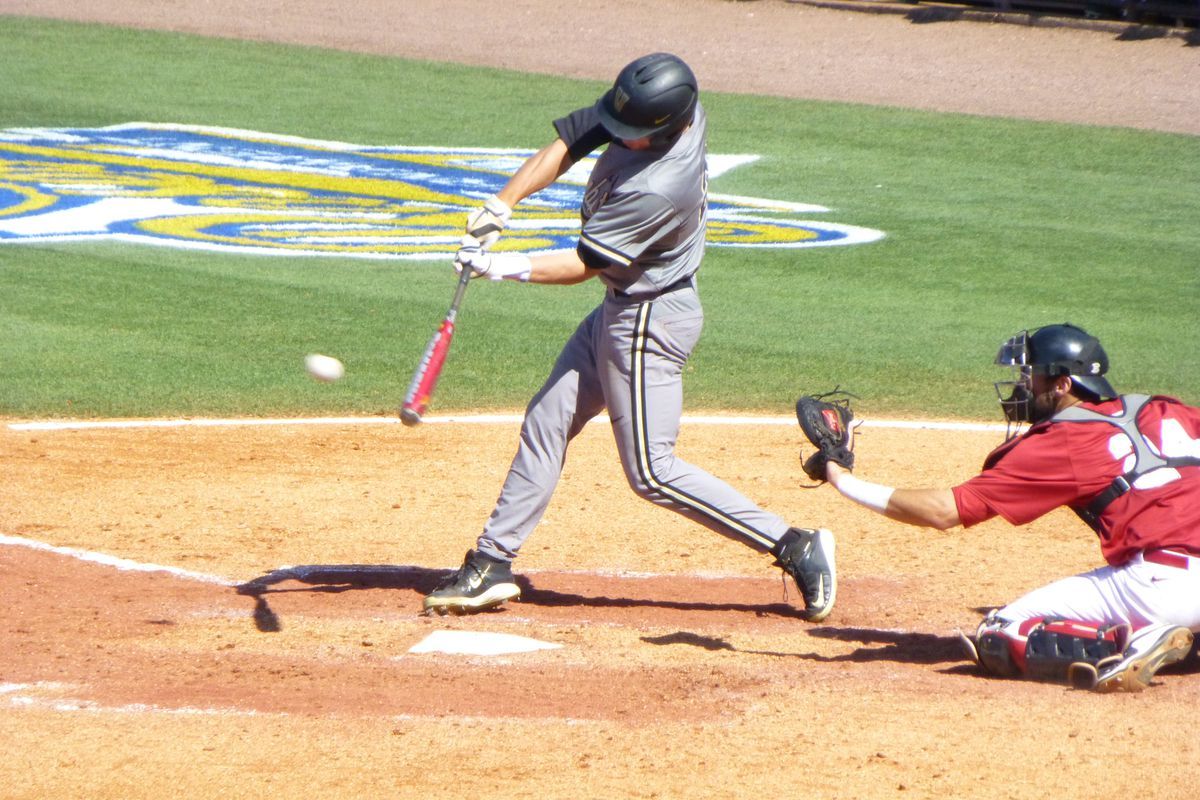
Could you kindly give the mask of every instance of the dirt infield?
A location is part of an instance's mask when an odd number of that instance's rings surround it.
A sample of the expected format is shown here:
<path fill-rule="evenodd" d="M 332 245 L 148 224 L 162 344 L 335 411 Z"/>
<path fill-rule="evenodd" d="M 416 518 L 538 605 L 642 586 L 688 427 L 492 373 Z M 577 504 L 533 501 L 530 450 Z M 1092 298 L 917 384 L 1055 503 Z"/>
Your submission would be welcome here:
<path fill-rule="evenodd" d="M 1097 696 L 1053 686 L 985 679 L 965 665 L 952 634 L 988 608 L 1057 576 L 1091 567 L 1097 558 L 1089 535 L 1068 514 L 1019 531 L 999 523 L 956 534 L 922 533 L 870 517 L 824 491 L 797 487 L 795 430 L 777 425 L 685 426 L 681 455 L 715 470 L 792 521 L 828 524 L 839 533 L 840 599 L 834 616 L 817 626 L 798 619 L 796 596 L 766 559 L 633 497 L 625 487 L 606 426 L 593 424 L 577 441 L 555 502 L 521 559 L 524 600 L 501 611 L 470 618 L 423 618 L 419 599 L 465 551 L 488 509 L 515 442 L 516 424 L 432 424 L 417 428 L 363 425 L 0 432 L 6 476 L 0 500 L 0 600 L 7 610 L 0 664 L 0 729 L 14 754 L 2 770 L 9 797 L 82 796 L 97 798 L 345 796 L 431 797 L 456 792 L 528 797 L 741 797 L 795 788 L 822 797 L 1065 795 L 1114 762 L 1128 766 L 1105 777 L 1110 790 L 1156 797 L 1189 797 L 1191 776 L 1172 767 L 1195 760 L 1197 744 L 1174 731 L 1200 699 L 1194 667 L 1139 696 Z M 864 470 L 884 481 L 941 482 L 967 473 L 996 440 L 997 433 L 915 432 L 865 428 L 858 447 Z M 435 629 L 516 634 L 562 647 L 495 657 L 409 653 Z M 94 552 L 129 561 L 112 565 L 86 560 Z M 180 573 L 135 571 L 133 565 L 163 565 Z"/>
<path fill-rule="evenodd" d="M 838 534 L 840 588 L 834 616 L 817 626 L 798 619 L 796 593 L 763 558 L 630 495 L 605 426 L 591 425 L 575 444 L 553 505 L 519 561 L 525 598 L 503 610 L 470 618 L 423 618 L 419 597 L 461 558 L 490 509 L 515 445 L 516 424 L 298 425 L 39 431 L 13 429 L 0 420 L 0 600 L 5 610 L 0 661 L 0 735 L 8 744 L 0 781 L 10 798 L 579 797 L 739 798 L 796 794 L 819 798 L 1069 797 L 1096 792 L 1150 798 L 1192 798 L 1200 746 L 1190 732 L 1200 689 L 1195 662 L 1165 672 L 1159 685 L 1141 695 L 1099 696 L 1048 685 L 986 679 L 965 665 L 952 635 L 989 609 L 1057 577 L 1098 565 L 1092 534 L 1065 511 L 1018 530 L 998 522 L 946 534 L 909 529 L 850 506 L 827 489 L 800 489 L 794 426 L 685 424 L 679 452 L 796 524 L 825 524 Z M 688 57 L 711 88 L 1200 133 L 1200 59 L 1178 40 L 1118 41 L 1112 34 L 962 23 L 916 25 L 899 16 L 837 12 L 773 0 L 600 0 L 580 3 L 372 0 L 341 6 L 304 2 L 0 0 L 0 10 L 382 52 L 597 78 L 608 76 L 634 52 L 664 48 Z M 972 473 L 1001 434 L 869 428 L 858 442 L 863 473 L 892 485 L 949 485 Z M 435 630 L 517 634 L 560 647 L 492 657 L 409 652 Z"/>

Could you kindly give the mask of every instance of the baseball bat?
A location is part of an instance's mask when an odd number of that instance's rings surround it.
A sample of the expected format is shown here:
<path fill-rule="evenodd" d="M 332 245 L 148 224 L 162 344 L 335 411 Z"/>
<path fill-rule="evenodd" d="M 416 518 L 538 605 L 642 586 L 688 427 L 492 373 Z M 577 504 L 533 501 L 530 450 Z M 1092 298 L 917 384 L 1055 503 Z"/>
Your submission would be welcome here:
<path fill-rule="evenodd" d="M 455 330 L 457 313 L 473 271 L 465 266 L 460 274 L 449 310 L 429 342 L 415 371 L 400 412 L 401 421 L 407 426 L 414 426 L 420 423 L 426 411 L 443 368 Z"/>

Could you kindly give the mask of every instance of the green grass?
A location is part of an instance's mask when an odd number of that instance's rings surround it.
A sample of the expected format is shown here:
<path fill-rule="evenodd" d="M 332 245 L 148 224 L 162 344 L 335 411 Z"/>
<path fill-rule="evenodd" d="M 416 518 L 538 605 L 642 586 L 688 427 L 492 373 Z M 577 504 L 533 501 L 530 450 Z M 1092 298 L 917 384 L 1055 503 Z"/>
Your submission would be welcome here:
<path fill-rule="evenodd" d="M 1019 328 L 1069 320 L 1100 336 L 1114 364 L 1110 375 L 1119 389 L 1165 392 L 1200 403 L 1200 361 L 1195 355 L 1200 307 L 1200 137 L 722 94 L 707 94 L 712 152 L 762 154 L 761 160 L 714 180 L 712 191 L 827 204 L 831 221 L 883 229 L 889 236 L 877 244 L 796 251 L 710 249 L 700 277 L 708 325 L 685 378 L 688 407 L 787 413 L 796 393 L 841 384 L 860 395 L 867 413 L 995 417 L 992 357 L 1000 341 Z M 237 414 L 392 413 L 453 289 L 453 277 L 445 263 L 227 256 L 113 244 L 0 247 L 0 414 L 25 417 Z M 98 126 L 136 120 L 208 124 L 365 143 L 538 147 L 553 134 L 549 121 L 596 96 L 602 84 L 360 55 L 7 17 L 0 29 L 0 126 Z M 471 287 L 434 410 L 520 408 L 540 383 L 564 339 L 599 296 L 598 284 L 564 288 L 481 283 Z M 343 358 L 348 376 L 336 385 L 315 384 L 302 373 L 301 357 L 314 350 Z"/>

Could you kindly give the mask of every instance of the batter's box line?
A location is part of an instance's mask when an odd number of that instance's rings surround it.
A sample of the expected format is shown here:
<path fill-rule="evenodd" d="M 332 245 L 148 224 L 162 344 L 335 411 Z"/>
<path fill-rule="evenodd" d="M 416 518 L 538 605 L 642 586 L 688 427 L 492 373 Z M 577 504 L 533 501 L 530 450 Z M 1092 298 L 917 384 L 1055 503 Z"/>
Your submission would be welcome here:
<path fill-rule="evenodd" d="M 221 577 L 168 566 L 140 562 L 107 554 L 75 548 L 59 546 L 22 537 L 0 534 L 0 545 L 16 546 L 63 556 L 87 562 L 94 563 L 124 571 L 144 572 L 149 573 L 162 572 L 181 578 L 200 582 L 232 587 L 238 586 L 238 582 Z"/>

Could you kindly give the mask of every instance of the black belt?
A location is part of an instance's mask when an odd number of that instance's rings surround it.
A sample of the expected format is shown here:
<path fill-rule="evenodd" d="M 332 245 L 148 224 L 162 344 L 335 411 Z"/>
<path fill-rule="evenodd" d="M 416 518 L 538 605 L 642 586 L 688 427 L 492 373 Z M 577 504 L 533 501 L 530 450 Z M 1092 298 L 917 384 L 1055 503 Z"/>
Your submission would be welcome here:
<path fill-rule="evenodd" d="M 642 295 L 632 295 L 617 289 L 612 289 L 614 295 L 624 298 L 651 299 L 685 288 L 690 288 L 693 284 L 693 275 L 690 275 L 667 286 L 655 293 L 649 293 Z"/>

